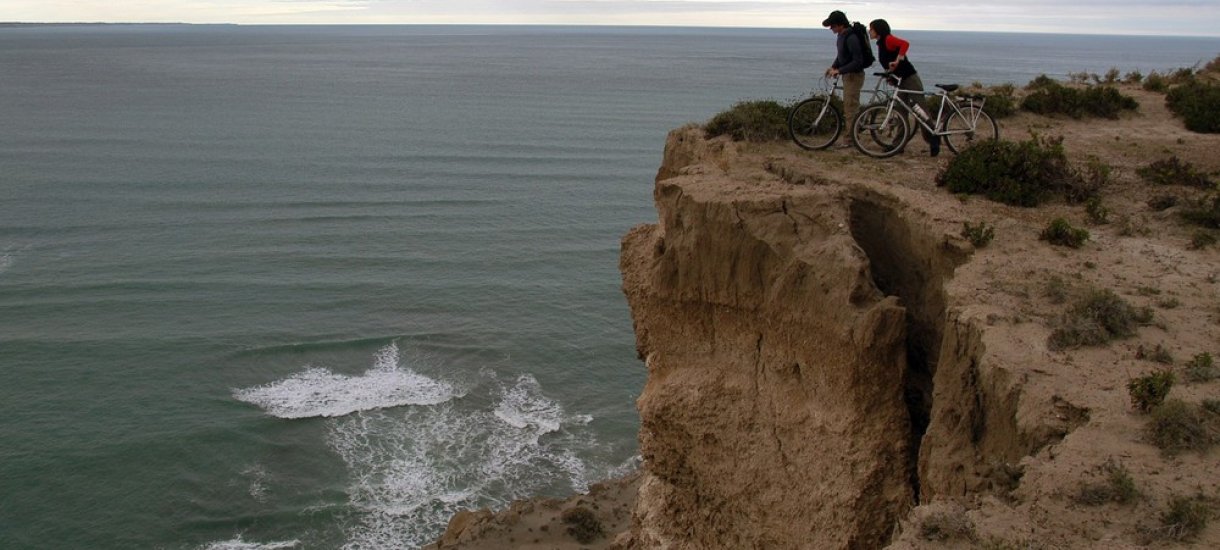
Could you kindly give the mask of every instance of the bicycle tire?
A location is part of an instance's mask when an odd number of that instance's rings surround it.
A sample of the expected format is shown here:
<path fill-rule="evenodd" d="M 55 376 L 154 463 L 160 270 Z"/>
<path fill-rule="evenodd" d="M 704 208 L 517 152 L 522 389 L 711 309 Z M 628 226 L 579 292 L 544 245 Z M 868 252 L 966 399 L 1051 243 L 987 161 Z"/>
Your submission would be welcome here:
<path fill-rule="evenodd" d="M 944 131 L 948 133 L 942 137 L 948 148 L 956 154 L 976 143 L 990 139 L 999 140 L 999 128 L 992 117 L 985 111 L 975 106 L 962 106 L 960 112 L 954 111 L 946 120 Z M 966 117 L 975 118 L 977 112 L 977 122 L 972 132 L 970 122 Z"/>
<path fill-rule="evenodd" d="M 897 111 L 891 113 L 888 105 L 874 105 L 861 110 L 852 123 L 852 134 L 854 145 L 860 152 L 875 158 L 887 158 L 902 151 L 909 136 L 909 126 L 905 116 Z"/>
<path fill-rule="evenodd" d="M 804 100 L 796 105 L 790 112 L 787 120 L 790 137 L 798 146 L 806 150 L 819 150 L 827 148 L 836 141 L 842 132 L 843 124 L 843 117 L 839 111 L 829 100 L 827 96 L 819 96 Z"/>

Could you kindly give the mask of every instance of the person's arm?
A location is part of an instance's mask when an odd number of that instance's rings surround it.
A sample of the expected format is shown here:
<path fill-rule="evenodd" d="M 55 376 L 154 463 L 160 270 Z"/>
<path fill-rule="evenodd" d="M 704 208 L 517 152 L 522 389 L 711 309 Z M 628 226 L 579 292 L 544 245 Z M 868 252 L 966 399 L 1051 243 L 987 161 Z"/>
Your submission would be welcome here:
<path fill-rule="evenodd" d="M 889 70 L 895 70 L 901 60 L 905 59 L 910 46 L 909 42 L 891 34 L 886 36 L 885 40 L 886 50 L 897 50 L 898 54 L 894 61 L 889 64 Z"/>

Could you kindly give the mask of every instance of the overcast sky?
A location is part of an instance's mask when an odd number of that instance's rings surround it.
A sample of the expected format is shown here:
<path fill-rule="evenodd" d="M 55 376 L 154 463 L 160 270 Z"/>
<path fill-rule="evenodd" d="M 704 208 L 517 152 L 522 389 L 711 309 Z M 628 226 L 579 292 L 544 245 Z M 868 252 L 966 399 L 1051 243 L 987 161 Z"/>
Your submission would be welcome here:
<path fill-rule="evenodd" d="M 409 24 L 432 23 L 650 25 L 761 27 L 817 27 L 831 9 L 843 9 L 852 20 L 888 19 L 895 29 L 913 29 L 1130 34 L 1163 34 L 1220 36 L 1220 0 L 893 0 L 862 2 L 832 2 L 797 0 L 0 0 L 0 21 L 51 22 L 165 22 L 275 24 Z"/>

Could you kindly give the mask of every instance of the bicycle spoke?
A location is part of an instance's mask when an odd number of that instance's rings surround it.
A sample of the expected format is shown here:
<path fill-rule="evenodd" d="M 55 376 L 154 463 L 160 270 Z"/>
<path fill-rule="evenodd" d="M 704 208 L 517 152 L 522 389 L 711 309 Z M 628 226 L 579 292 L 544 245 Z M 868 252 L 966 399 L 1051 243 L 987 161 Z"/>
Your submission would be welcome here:
<path fill-rule="evenodd" d="M 788 127 L 790 136 L 797 145 L 807 150 L 814 150 L 823 149 L 831 145 L 838 137 L 842 129 L 842 118 L 837 109 L 829 102 L 827 97 L 815 97 L 801 102 L 789 112 Z"/>
<path fill-rule="evenodd" d="M 852 126 L 852 135 L 856 148 L 867 155 L 878 158 L 890 157 L 900 151 L 905 143 L 908 133 L 908 125 L 903 114 L 896 111 L 892 111 L 888 105 L 875 105 L 862 110 L 856 118 Z"/>
<path fill-rule="evenodd" d="M 994 120 L 988 113 L 973 105 L 962 106 L 960 110 L 952 112 L 946 121 L 944 129 L 944 141 L 950 150 L 957 153 L 976 143 L 986 140 L 999 138 L 999 129 Z"/>

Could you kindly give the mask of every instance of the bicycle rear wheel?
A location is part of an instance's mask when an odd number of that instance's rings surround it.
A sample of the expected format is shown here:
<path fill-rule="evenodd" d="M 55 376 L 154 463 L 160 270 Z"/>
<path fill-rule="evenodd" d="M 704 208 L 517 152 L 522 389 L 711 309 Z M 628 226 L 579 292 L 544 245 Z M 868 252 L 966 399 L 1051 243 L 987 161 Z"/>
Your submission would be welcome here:
<path fill-rule="evenodd" d="M 905 116 L 895 109 L 892 113 L 888 105 L 875 105 L 862 109 L 851 126 L 853 140 L 856 148 L 864 154 L 877 158 L 886 158 L 894 155 L 902 150 L 909 136 L 909 127 Z"/>
<path fill-rule="evenodd" d="M 842 130 L 843 123 L 842 116 L 837 108 L 829 102 L 828 97 L 820 96 L 804 100 L 796 105 L 789 114 L 787 122 L 790 136 L 797 145 L 806 150 L 820 150 L 830 146 L 839 136 Z"/>
<path fill-rule="evenodd" d="M 947 133 L 943 137 L 945 143 L 952 152 L 957 153 L 976 143 L 986 140 L 999 139 L 999 130 L 993 118 L 983 110 L 975 106 L 962 106 L 960 112 L 953 111 L 947 119 L 943 130 Z M 971 124 L 972 119 L 976 122 Z"/>

